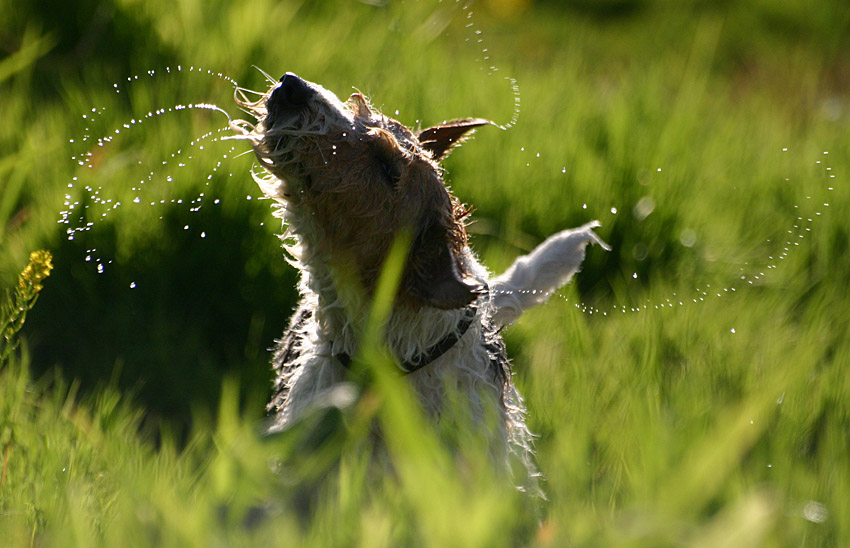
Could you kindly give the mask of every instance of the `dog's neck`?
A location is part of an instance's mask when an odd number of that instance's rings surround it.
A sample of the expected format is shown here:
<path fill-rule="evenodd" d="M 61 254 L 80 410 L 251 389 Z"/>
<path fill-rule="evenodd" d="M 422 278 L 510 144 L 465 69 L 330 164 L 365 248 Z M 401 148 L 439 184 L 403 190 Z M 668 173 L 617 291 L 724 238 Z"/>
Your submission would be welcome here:
<path fill-rule="evenodd" d="M 318 241 L 319 236 L 308 215 L 299 215 L 295 207 L 295 211 L 287 211 L 283 217 L 289 227 L 286 243 L 295 244 L 285 246 L 295 265 L 301 272 L 300 291 L 305 300 L 315 300 L 316 338 L 330 346 L 329 350 L 335 354 L 344 353 L 355 355 L 368 322 L 371 309 L 371 297 L 350 274 L 332 265 L 327 253 Z M 442 310 L 431 307 L 397 303 L 393 308 L 382 331 L 387 335 L 386 343 L 397 358 L 405 361 L 426 352 L 450 333 L 456 330 L 464 315 L 464 309 Z"/>

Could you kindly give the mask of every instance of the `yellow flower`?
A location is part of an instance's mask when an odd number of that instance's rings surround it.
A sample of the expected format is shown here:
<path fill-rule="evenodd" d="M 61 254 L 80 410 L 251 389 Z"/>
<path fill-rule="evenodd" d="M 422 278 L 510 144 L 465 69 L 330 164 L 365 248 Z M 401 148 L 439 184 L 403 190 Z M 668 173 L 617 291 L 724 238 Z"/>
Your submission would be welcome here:
<path fill-rule="evenodd" d="M 50 271 L 53 269 L 52 260 L 52 255 L 49 251 L 43 250 L 35 251 L 30 254 L 29 263 L 20 274 L 19 281 L 19 285 L 22 290 L 26 290 L 30 286 L 35 294 L 42 289 L 41 282 L 50 275 Z"/>

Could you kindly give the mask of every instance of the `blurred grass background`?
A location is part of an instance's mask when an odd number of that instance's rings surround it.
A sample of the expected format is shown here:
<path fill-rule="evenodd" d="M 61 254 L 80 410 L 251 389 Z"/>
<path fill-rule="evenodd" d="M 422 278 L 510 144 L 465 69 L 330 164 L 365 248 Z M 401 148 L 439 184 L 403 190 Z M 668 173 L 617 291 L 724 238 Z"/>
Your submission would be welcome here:
<path fill-rule="evenodd" d="M 55 266 L 23 328 L 21 352 L 0 365 L 0 538 L 9 546 L 215 545 L 394 546 L 838 546 L 850 542 L 850 435 L 848 199 L 845 171 L 850 151 L 850 5 L 836 1 L 483 0 L 468 6 L 453 2 L 92 1 L 62 2 L 0 3 L 0 119 L 0 282 L 12 291 L 32 249 L 51 249 Z M 549 501 L 539 521 L 522 498 L 492 482 L 473 445 L 461 457 L 408 433 L 420 424 L 379 387 L 344 417 L 353 428 L 316 437 L 312 423 L 281 439 L 262 440 L 256 435 L 269 385 L 267 349 L 282 331 L 295 300 L 295 274 L 285 263 L 275 235 L 280 229 L 250 181 L 251 156 L 219 161 L 232 144 L 206 141 L 204 153 L 187 143 L 226 124 L 221 114 L 196 110 L 146 118 L 140 127 L 123 128 L 149 111 L 186 103 L 213 102 L 235 115 L 229 83 L 186 66 L 224 73 L 250 89 L 267 85 L 254 65 L 276 76 L 290 70 L 346 96 L 355 86 L 403 123 L 428 125 L 451 117 L 482 116 L 507 124 L 515 114 L 510 77 L 519 81 L 520 116 L 512 130 L 483 129 L 447 162 L 452 189 L 476 210 L 472 245 L 496 273 L 556 230 L 599 218 L 612 253 L 593 249 L 576 284 L 505 332 L 538 445 Z M 368 465 L 368 422 L 377 413 L 389 433 L 398 474 L 376 477 Z M 69 241 L 58 219 L 66 201 L 80 203 L 96 226 Z M 85 186 L 124 204 L 106 217 Z M 312 520 L 303 524 L 304 491 L 316 491 Z M 184 169 L 169 155 L 191 149 Z M 92 141 L 122 131 L 102 149 Z M 590 316 L 576 309 L 583 302 L 601 311 Z M 201 192 L 206 196 L 199 212 L 189 210 Z M 71 160 L 91 153 L 89 169 Z M 779 260 L 788 239 L 800 244 Z M 625 314 L 614 305 L 650 309 Z M 143 191 L 132 190 L 153 171 Z"/>

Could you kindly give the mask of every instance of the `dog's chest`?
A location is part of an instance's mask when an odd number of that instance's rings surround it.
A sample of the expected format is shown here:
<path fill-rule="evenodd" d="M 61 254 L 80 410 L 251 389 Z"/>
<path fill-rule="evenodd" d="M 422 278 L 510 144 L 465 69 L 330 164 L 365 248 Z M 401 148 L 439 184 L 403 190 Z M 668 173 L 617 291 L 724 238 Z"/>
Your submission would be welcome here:
<path fill-rule="evenodd" d="M 407 360 L 397 360 L 398 374 L 406 380 L 416 393 L 425 411 L 431 416 L 439 417 L 449 392 L 468 401 L 472 415 L 483 417 L 495 411 L 504 412 L 505 399 L 511 397 L 511 371 L 504 344 L 496 329 L 483 313 L 476 313 L 469 319 L 469 325 L 463 325 L 466 319 L 461 317 L 461 328 L 440 339 L 429 348 Z M 275 425 L 280 428 L 309 407 L 314 401 L 336 385 L 350 379 L 352 362 L 350 356 L 335 349 L 334 341 L 323 335 L 316 322 L 316 311 L 303 302 L 293 315 L 289 326 L 277 344 L 272 360 L 275 378 L 272 398 L 267 408 L 268 413 L 275 415 Z"/>

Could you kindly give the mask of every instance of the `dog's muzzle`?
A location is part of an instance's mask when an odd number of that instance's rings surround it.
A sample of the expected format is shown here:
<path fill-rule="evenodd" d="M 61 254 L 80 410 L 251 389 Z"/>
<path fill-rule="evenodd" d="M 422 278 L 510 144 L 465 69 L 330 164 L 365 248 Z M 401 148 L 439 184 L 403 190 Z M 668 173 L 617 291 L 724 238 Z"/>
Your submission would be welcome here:
<path fill-rule="evenodd" d="M 271 94 L 266 103 L 268 114 L 270 118 L 275 119 L 282 115 L 295 114 L 307 105 L 312 98 L 319 93 L 304 80 L 295 74 L 287 72 L 280 80 L 280 84 Z"/>

